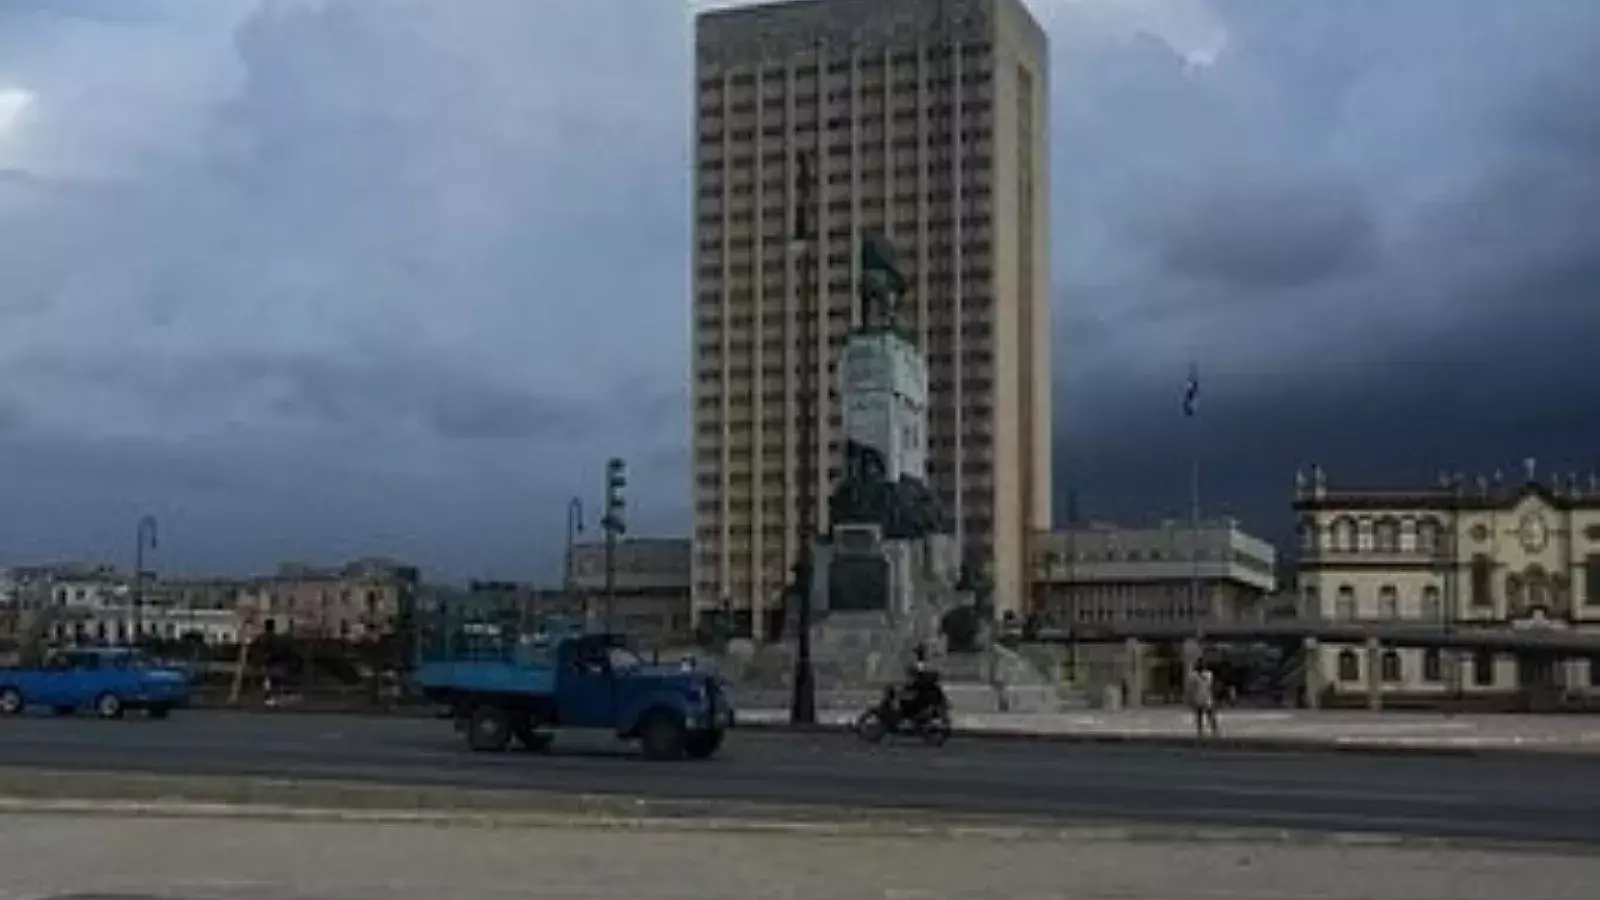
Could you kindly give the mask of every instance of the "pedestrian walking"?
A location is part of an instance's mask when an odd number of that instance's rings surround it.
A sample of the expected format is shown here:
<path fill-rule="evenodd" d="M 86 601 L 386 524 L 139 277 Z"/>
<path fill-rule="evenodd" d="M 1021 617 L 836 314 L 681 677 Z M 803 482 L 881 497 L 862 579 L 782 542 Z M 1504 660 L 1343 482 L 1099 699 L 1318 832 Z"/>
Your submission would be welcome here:
<path fill-rule="evenodd" d="M 1188 689 L 1189 701 L 1194 714 L 1197 740 L 1203 739 L 1208 724 L 1212 737 L 1220 736 L 1216 708 L 1216 691 L 1214 674 L 1206 666 L 1203 660 L 1197 660 L 1188 677 Z"/>

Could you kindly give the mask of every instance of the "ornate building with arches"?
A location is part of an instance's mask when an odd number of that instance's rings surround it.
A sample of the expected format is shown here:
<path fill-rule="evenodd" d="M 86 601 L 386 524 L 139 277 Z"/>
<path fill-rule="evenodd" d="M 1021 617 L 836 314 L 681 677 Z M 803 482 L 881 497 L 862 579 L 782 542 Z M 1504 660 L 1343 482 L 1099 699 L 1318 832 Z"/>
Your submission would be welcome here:
<path fill-rule="evenodd" d="M 1557 474 L 1541 477 L 1531 458 L 1513 478 L 1500 473 L 1475 477 L 1445 472 L 1434 487 L 1393 489 L 1333 488 L 1319 466 L 1297 473 L 1294 502 L 1299 528 L 1298 583 L 1303 614 L 1336 621 L 1472 627 L 1557 628 L 1600 632 L 1600 477 Z M 1388 648 L 1371 661 L 1360 647 L 1329 644 L 1319 648 L 1322 680 L 1339 693 L 1364 693 L 1368 687 L 1369 665 L 1377 665 L 1384 692 L 1424 694 L 1452 691 L 1471 693 L 1507 692 L 1540 684 L 1572 691 L 1600 691 L 1600 660 L 1575 660 L 1551 666 L 1488 653 L 1410 648 Z"/>

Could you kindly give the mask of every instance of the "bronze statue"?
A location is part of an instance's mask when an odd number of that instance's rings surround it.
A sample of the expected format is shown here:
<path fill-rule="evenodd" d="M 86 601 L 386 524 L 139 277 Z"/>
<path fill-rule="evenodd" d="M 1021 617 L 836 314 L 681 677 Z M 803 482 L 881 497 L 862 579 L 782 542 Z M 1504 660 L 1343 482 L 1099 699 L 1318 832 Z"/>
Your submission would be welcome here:
<path fill-rule="evenodd" d="M 908 281 L 898 265 L 895 248 L 888 238 L 877 232 L 868 232 L 862 239 L 860 251 L 861 274 L 859 292 L 861 303 L 861 325 L 867 328 L 896 327 L 898 300 L 908 287 Z"/>

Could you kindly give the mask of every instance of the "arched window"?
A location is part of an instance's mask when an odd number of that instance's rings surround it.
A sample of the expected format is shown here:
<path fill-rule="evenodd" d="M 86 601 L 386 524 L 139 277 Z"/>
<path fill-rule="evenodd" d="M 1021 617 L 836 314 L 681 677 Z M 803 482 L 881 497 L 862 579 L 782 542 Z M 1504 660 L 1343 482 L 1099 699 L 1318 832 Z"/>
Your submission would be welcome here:
<path fill-rule="evenodd" d="M 1396 683 L 1401 681 L 1403 671 L 1402 658 L 1397 650 L 1391 649 L 1383 652 L 1381 659 L 1381 679 L 1387 683 Z"/>
<path fill-rule="evenodd" d="M 1321 618 L 1324 614 L 1320 604 L 1320 595 L 1316 585 L 1307 585 L 1302 590 L 1302 600 L 1301 615 L 1310 618 Z"/>
<path fill-rule="evenodd" d="M 1549 610 L 1550 603 L 1549 578 L 1541 566 L 1535 565 L 1528 568 L 1525 576 L 1526 606 L 1527 610 L 1538 609 Z"/>
<path fill-rule="evenodd" d="M 1436 586 L 1430 585 L 1423 588 L 1421 599 L 1421 617 L 1426 621 L 1432 623 L 1443 623 L 1444 613 L 1440 589 Z"/>
<path fill-rule="evenodd" d="M 1340 585 L 1336 597 L 1335 618 L 1344 621 L 1350 621 L 1357 618 L 1357 604 L 1354 589 L 1351 585 Z"/>
<path fill-rule="evenodd" d="M 1423 660 L 1423 677 L 1426 682 L 1435 683 L 1442 680 L 1442 666 L 1441 651 L 1437 648 L 1428 648 L 1424 651 Z"/>
<path fill-rule="evenodd" d="M 1338 677 L 1340 681 L 1349 682 L 1355 682 L 1360 680 L 1360 662 L 1359 657 L 1355 651 L 1350 649 L 1345 649 L 1338 655 Z"/>
<path fill-rule="evenodd" d="M 1495 682 L 1494 661 L 1492 654 L 1487 651 L 1479 650 L 1474 653 L 1473 660 L 1474 682 L 1479 686 L 1490 686 Z"/>
<path fill-rule="evenodd" d="M 1347 516 L 1335 520 L 1332 527 L 1332 549 L 1345 552 L 1355 552 L 1359 546 L 1359 539 L 1358 530 L 1354 519 Z"/>
<path fill-rule="evenodd" d="M 1428 553 L 1437 553 L 1441 547 L 1441 540 L 1442 530 L 1439 521 L 1432 517 L 1425 517 L 1418 520 L 1416 524 L 1416 548 L 1419 552 Z"/>
<path fill-rule="evenodd" d="M 1377 552 L 1391 553 L 1398 552 L 1400 547 L 1400 529 L 1398 520 L 1391 517 L 1385 517 L 1377 520 L 1374 525 L 1374 547 Z"/>
<path fill-rule="evenodd" d="M 1379 589 L 1378 600 L 1379 605 L 1378 617 L 1382 619 L 1395 619 L 1399 617 L 1399 599 L 1397 589 L 1392 585 L 1384 585 Z"/>
<path fill-rule="evenodd" d="M 1487 607 L 1493 605 L 1492 592 L 1492 572 L 1493 566 L 1489 557 L 1484 554 L 1474 554 L 1471 565 L 1471 604 L 1476 607 Z"/>

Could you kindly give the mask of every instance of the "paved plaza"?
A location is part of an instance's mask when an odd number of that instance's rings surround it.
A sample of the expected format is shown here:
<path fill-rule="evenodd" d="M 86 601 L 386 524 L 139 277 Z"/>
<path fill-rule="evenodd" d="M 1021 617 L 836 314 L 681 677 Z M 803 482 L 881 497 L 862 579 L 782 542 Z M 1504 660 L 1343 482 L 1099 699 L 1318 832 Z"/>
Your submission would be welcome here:
<path fill-rule="evenodd" d="M 189 900 L 503 900 L 533 896 L 550 900 L 745 900 L 756 897 L 820 900 L 1127 900 L 1345 900 L 1502 900 L 1507 896 L 1589 900 L 1600 877 L 1600 860 L 1579 855 L 1394 846 L 1389 844 L 1131 840 L 1109 833 L 1038 837 L 921 838 L 547 827 L 490 829 L 470 826 L 96 817 L 91 815 L 0 816 L 0 900 L 105 897 Z"/>

